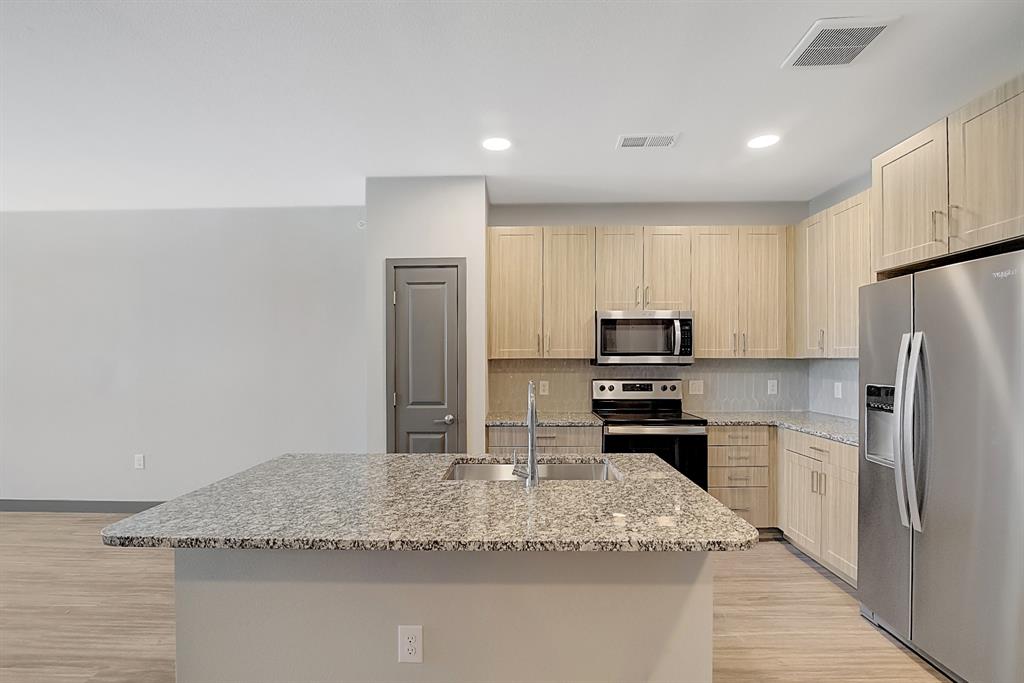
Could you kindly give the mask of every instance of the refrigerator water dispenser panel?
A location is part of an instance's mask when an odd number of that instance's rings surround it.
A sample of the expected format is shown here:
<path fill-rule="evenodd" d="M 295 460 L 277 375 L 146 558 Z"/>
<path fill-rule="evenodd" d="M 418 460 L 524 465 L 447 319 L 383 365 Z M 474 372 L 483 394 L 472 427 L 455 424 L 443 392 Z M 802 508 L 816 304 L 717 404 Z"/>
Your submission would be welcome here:
<path fill-rule="evenodd" d="M 866 416 L 865 437 L 866 441 L 865 458 L 873 462 L 889 467 L 894 467 L 893 437 L 896 429 L 896 419 L 893 406 L 894 402 L 895 388 L 890 385 L 880 385 L 866 384 L 865 389 L 865 398 Z"/>

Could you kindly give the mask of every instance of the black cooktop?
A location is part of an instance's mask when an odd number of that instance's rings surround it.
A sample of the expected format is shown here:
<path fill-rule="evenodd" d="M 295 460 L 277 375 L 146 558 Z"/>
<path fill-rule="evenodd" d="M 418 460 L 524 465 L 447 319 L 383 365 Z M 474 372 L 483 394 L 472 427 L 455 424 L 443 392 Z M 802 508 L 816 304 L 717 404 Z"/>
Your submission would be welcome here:
<path fill-rule="evenodd" d="M 681 411 L 638 411 L 603 409 L 595 409 L 594 412 L 608 424 L 666 425 L 707 425 L 707 419 Z"/>

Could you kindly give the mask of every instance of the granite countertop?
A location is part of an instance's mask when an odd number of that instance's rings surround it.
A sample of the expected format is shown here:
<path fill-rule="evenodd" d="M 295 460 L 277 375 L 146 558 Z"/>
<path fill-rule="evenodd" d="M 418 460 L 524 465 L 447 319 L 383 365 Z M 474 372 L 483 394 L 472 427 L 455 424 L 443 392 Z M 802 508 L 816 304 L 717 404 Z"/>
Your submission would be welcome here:
<path fill-rule="evenodd" d="M 703 412 L 698 415 L 707 419 L 709 424 L 718 426 L 731 425 L 766 425 L 786 428 L 854 446 L 858 445 L 858 420 L 809 411 L 737 411 L 735 412 Z"/>
<path fill-rule="evenodd" d="M 606 458 L 622 476 L 622 481 L 542 481 L 538 488 L 528 492 L 519 481 L 444 481 L 443 477 L 453 462 L 511 462 L 507 457 L 411 454 L 287 454 L 108 526 L 101 533 L 105 545 L 134 547 L 436 551 L 717 551 L 750 549 L 757 543 L 757 530 L 653 454 L 614 454 L 539 458 L 541 462 L 601 462 Z"/>
<path fill-rule="evenodd" d="M 538 411 L 538 426 L 557 427 L 590 426 L 599 427 L 603 426 L 603 420 L 592 412 L 556 412 Z M 490 412 L 486 418 L 486 427 L 521 427 L 526 425 L 525 413 L 511 412 Z"/>

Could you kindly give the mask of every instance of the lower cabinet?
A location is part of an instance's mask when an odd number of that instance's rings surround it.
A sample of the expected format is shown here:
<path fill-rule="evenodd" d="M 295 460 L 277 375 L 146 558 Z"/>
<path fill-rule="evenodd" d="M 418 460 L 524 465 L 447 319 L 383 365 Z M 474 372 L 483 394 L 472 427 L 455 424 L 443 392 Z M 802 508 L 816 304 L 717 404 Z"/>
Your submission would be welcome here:
<path fill-rule="evenodd" d="M 538 427 L 536 435 L 538 453 L 550 455 L 582 453 L 600 453 L 602 449 L 602 427 L 578 426 L 576 427 Z M 528 440 L 526 427 L 515 427 L 494 426 L 487 428 L 487 452 L 496 455 L 511 455 L 515 452 L 521 454 L 525 452 Z"/>
<path fill-rule="evenodd" d="M 856 585 L 857 569 L 857 519 L 858 497 L 857 447 L 787 430 L 781 430 L 779 493 L 779 516 L 780 528 L 794 545 L 851 584 Z"/>
<path fill-rule="evenodd" d="M 771 446 L 774 441 L 774 429 L 762 426 L 739 426 L 735 427 L 708 427 L 708 492 L 755 527 L 771 527 L 775 525 L 774 502 L 774 483 L 771 474 L 771 454 L 774 450 Z"/>

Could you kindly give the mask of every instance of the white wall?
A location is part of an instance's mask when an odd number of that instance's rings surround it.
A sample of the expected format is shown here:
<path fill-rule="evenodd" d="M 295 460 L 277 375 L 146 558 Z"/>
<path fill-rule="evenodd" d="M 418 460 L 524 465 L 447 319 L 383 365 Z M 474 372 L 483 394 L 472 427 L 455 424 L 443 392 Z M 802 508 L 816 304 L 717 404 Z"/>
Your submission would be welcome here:
<path fill-rule="evenodd" d="M 484 177 L 416 178 L 368 178 L 366 188 L 367 231 L 366 284 L 366 378 L 368 414 L 366 423 L 367 447 L 372 452 L 383 452 L 386 446 L 385 303 L 388 289 L 385 285 L 385 258 L 465 257 L 467 262 L 467 452 L 483 452 L 485 445 L 484 425 L 487 398 L 486 315 L 486 249 L 487 203 Z"/>
<path fill-rule="evenodd" d="M 748 224 L 794 224 L 809 215 L 807 202 L 795 201 L 791 202 L 641 203 L 491 205 L 488 218 L 491 226 L 543 225 L 569 225 L 585 223 L 604 225 L 725 225 Z"/>
<path fill-rule="evenodd" d="M 838 203 L 871 187 L 872 181 L 871 170 L 853 177 L 813 198 L 808 203 L 808 215 L 814 214 Z"/>
<path fill-rule="evenodd" d="M 364 234 L 355 225 L 364 213 L 361 207 L 324 208 L 4 213 L 0 222 L 0 498 L 162 501 L 287 451 L 364 451 L 366 446 L 365 356 L 367 339 L 361 327 L 365 297 Z M 147 455 L 147 469 L 132 469 L 134 452 Z"/>

